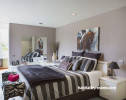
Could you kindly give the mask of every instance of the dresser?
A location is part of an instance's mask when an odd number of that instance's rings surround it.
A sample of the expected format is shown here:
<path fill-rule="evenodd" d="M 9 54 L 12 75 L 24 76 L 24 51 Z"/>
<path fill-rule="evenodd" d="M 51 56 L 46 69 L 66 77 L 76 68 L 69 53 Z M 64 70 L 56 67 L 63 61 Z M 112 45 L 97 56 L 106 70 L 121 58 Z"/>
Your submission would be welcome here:
<path fill-rule="evenodd" d="M 102 88 L 107 87 L 107 89 L 100 89 L 100 96 L 105 98 L 109 100 L 122 100 L 126 98 L 126 79 L 121 78 L 113 79 L 112 79 L 108 77 L 101 77 L 100 80 L 100 87 L 104 87 Z"/>

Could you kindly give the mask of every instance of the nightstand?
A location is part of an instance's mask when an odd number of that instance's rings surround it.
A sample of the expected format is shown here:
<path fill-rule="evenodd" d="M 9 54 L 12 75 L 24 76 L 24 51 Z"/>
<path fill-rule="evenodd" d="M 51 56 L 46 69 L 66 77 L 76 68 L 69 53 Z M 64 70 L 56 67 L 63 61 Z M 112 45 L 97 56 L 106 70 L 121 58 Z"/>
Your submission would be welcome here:
<path fill-rule="evenodd" d="M 115 87 L 117 88 L 113 89 L 100 89 L 100 96 L 105 98 L 109 100 L 122 100 L 126 98 L 126 79 L 121 78 L 113 79 L 112 79 L 108 77 L 101 77 L 100 80 L 100 87 L 108 87 L 106 88 Z"/>

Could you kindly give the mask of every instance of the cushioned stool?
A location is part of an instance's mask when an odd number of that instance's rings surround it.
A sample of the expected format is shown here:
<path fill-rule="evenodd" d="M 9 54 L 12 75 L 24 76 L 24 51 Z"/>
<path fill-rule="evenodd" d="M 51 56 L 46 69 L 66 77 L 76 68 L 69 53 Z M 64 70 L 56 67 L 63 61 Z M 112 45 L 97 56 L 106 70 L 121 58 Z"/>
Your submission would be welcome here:
<path fill-rule="evenodd" d="M 19 82 L 19 80 L 18 80 L 14 82 L 12 82 L 8 81 L 8 78 L 9 74 L 14 74 L 15 75 L 18 73 L 14 72 L 4 72 L 6 73 L 2 73 L 2 80 L 3 86 L 2 86 L 4 98 L 4 100 L 7 100 L 12 97 L 18 96 L 22 96 L 22 98 L 24 94 L 25 84 L 24 82 Z"/>

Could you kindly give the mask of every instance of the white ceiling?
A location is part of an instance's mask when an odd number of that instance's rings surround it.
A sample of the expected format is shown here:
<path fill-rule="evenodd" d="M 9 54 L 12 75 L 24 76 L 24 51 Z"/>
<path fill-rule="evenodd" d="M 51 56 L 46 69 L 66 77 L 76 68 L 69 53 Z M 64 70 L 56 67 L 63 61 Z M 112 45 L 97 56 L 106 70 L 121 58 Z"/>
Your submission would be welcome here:
<path fill-rule="evenodd" d="M 0 0 L 0 22 L 5 22 L 22 24 L 33 25 L 41 26 L 52 27 L 56 28 L 64 25 L 78 21 L 93 16 L 106 12 L 116 9 L 121 7 L 126 6 L 126 0 Z M 73 13 L 75 13 L 78 15 L 74 16 L 70 15 Z M 39 24 L 40 22 L 44 24 L 40 25 Z"/>

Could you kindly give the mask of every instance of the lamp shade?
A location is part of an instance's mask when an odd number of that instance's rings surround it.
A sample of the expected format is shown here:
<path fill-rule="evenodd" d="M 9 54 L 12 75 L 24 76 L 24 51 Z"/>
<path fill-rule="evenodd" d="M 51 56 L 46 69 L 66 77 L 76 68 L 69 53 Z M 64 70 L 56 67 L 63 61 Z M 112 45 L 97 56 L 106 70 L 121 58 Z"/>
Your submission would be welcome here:
<path fill-rule="evenodd" d="M 111 65 L 110 63 L 109 68 L 114 69 L 119 69 L 119 64 L 118 66 L 117 62 L 111 62 Z"/>

